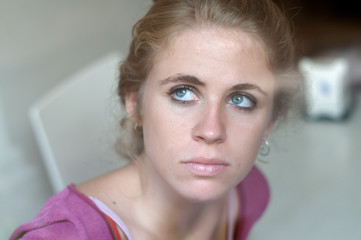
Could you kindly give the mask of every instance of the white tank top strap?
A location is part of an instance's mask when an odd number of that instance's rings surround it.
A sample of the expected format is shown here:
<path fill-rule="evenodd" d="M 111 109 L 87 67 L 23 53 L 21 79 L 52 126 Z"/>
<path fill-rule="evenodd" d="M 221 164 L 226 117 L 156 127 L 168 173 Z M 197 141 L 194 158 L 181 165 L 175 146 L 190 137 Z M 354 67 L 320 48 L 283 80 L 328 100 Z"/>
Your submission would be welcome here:
<path fill-rule="evenodd" d="M 94 197 L 90 196 L 88 197 L 95 203 L 98 208 L 115 222 L 123 232 L 129 240 L 133 240 L 129 230 L 125 224 L 119 217 L 117 214 L 112 211 L 109 207 L 99 200 Z"/>
<path fill-rule="evenodd" d="M 233 188 L 229 193 L 228 212 L 228 219 L 227 240 L 233 240 L 234 238 L 234 233 L 235 219 L 235 215 L 238 214 L 234 211 L 236 211 L 235 206 L 235 201 L 237 196 L 236 189 Z"/>

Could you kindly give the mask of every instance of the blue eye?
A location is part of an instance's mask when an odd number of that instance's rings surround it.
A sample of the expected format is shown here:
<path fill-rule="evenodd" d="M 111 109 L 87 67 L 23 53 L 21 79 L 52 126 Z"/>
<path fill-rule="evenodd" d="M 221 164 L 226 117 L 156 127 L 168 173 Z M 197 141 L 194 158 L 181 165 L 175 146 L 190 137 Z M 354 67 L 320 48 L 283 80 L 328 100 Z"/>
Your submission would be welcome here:
<path fill-rule="evenodd" d="M 240 108 L 244 109 L 251 110 L 254 108 L 255 104 L 255 102 L 248 97 L 243 94 L 235 94 L 230 98 L 229 103 L 235 105 Z"/>
<path fill-rule="evenodd" d="M 177 87 L 173 90 L 170 93 L 170 94 L 174 99 L 175 100 L 182 102 L 188 102 L 192 101 L 197 100 L 197 97 L 195 93 L 194 94 L 194 90 L 187 86 L 181 86 Z"/>
<path fill-rule="evenodd" d="M 182 98 L 188 94 L 186 93 L 190 90 L 184 89 L 177 89 L 174 93 L 177 98 Z"/>

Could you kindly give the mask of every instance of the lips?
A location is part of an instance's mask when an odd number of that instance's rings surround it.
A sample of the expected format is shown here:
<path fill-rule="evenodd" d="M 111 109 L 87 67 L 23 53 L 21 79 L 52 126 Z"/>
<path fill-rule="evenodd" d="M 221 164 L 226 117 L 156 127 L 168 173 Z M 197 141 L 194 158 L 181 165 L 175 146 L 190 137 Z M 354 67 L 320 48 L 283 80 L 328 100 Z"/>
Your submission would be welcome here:
<path fill-rule="evenodd" d="M 195 158 L 197 159 L 193 159 L 186 161 L 182 162 L 186 169 L 190 171 L 193 174 L 197 176 L 206 177 L 210 177 L 214 176 L 219 175 L 226 171 L 229 165 L 229 164 L 223 161 L 218 159 L 202 158 Z"/>

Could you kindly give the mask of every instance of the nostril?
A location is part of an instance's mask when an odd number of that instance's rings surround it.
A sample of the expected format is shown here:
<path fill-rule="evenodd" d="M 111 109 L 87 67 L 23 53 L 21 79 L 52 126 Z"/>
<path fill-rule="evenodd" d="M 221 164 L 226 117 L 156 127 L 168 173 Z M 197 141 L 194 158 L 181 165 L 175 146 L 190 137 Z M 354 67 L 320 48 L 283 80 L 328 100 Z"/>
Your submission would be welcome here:
<path fill-rule="evenodd" d="M 214 115 L 208 114 L 203 118 L 196 124 L 192 130 L 192 134 L 194 139 L 198 141 L 203 141 L 208 144 L 215 143 L 219 143 L 224 141 L 226 137 L 226 130 L 222 120 L 221 119 L 218 115 Z"/>

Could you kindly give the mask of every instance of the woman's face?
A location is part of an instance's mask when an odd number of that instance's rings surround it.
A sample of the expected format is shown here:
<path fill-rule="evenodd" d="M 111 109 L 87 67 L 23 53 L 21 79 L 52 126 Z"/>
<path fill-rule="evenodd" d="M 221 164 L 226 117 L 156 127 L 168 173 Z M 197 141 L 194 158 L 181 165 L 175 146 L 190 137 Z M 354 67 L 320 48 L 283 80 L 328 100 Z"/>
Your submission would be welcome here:
<path fill-rule="evenodd" d="M 183 32 L 165 49 L 159 53 L 152 69 L 144 85 L 141 112 L 145 150 L 141 157 L 146 166 L 149 184 L 154 184 L 158 187 L 170 190 L 188 199 L 196 201 L 207 201 L 217 199 L 225 194 L 245 177 L 253 164 L 263 137 L 268 135 L 270 129 L 272 108 L 275 80 L 266 63 L 266 57 L 261 44 L 242 31 L 216 28 L 202 28 Z M 127 102 L 128 110 L 134 106 L 129 97 Z"/>

